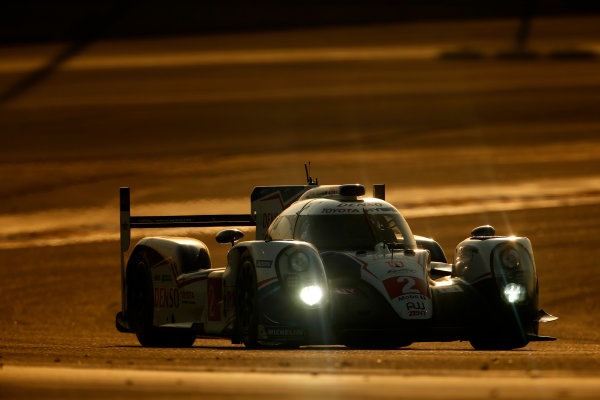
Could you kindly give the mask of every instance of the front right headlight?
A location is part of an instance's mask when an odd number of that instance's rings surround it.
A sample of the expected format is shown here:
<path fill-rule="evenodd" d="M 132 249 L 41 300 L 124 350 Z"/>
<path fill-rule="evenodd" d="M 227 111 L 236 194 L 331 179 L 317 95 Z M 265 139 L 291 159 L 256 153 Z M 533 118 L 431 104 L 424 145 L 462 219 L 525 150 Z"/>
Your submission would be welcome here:
<path fill-rule="evenodd" d="M 525 247 L 518 243 L 514 242 L 508 242 L 500 245 L 495 248 L 492 254 L 493 270 L 500 292 L 506 301 L 511 304 L 517 304 L 522 303 L 533 297 L 535 293 L 535 268 L 530 253 Z"/>
<path fill-rule="evenodd" d="M 522 285 L 518 283 L 508 283 L 504 288 L 503 294 L 505 298 L 508 302 L 512 304 L 521 302 L 525 299 L 527 294 L 526 292 L 526 288 Z"/>

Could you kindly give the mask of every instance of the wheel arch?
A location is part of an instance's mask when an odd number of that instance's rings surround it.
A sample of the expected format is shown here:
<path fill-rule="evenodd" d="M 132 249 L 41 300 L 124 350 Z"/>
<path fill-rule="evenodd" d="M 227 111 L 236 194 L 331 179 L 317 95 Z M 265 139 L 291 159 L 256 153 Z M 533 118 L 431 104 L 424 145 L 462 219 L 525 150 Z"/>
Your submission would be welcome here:
<path fill-rule="evenodd" d="M 193 238 L 179 237 L 148 237 L 141 240 L 136 246 L 145 246 L 151 248 L 159 254 L 165 259 L 171 258 L 174 262 L 179 274 L 183 273 L 196 272 L 203 269 L 207 269 L 211 268 L 211 261 L 209 249 L 204 242 Z"/>
<path fill-rule="evenodd" d="M 252 256 L 253 260 L 255 259 L 252 254 L 251 247 L 247 242 L 243 242 L 232 247 L 229 251 L 227 257 L 227 268 L 225 276 L 227 286 L 235 286 L 239 270 L 244 254 L 248 253 Z"/>

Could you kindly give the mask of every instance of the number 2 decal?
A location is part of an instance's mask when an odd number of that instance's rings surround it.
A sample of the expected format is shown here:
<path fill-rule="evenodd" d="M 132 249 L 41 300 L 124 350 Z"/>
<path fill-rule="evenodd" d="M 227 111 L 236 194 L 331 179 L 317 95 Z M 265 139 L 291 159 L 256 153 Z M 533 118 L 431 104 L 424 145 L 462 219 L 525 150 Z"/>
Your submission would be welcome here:
<path fill-rule="evenodd" d="M 398 277 L 397 281 L 401 286 L 401 290 L 402 294 L 420 294 L 421 292 L 419 289 L 415 287 L 416 283 L 414 279 L 409 277 Z"/>
<path fill-rule="evenodd" d="M 414 277 L 401 276 L 397 277 L 393 277 L 383 280 L 383 284 L 391 300 L 404 295 L 412 295 L 417 294 L 429 297 L 426 283 L 421 279 Z"/>

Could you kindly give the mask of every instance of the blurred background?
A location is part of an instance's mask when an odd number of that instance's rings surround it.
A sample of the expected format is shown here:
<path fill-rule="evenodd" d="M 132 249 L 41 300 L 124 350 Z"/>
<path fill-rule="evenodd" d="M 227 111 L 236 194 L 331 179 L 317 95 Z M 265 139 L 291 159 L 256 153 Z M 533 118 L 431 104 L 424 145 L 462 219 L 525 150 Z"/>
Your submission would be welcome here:
<path fill-rule="evenodd" d="M 512 18 L 531 18 L 537 16 L 558 16 L 591 14 L 600 12 L 600 6 L 593 2 L 578 0 L 569 1 L 559 0 L 492 1 L 484 3 L 472 0 L 458 0 L 450 3 L 438 0 L 428 0 L 407 2 L 383 0 L 365 1 L 311 0 L 300 3 L 282 3 L 277 1 L 261 0 L 250 3 L 235 1 L 209 2 L 184 1 L 178 0 L 167 3 L 155 0 L 143 1 L 127 0 L 123 1 L 93 0 L 82 2 L 70 0 L 40 1 L 27 0 L 5 4 L 3 12 L 4 16 L 0 34 L 4 43 L 52 41 L 153 36 L 192 35 L 219 32 L 349 25 L 404 23 L 423 21 Z"/>
<path fill-rule="evenodd" d="M 27 1 L 4 4 L 0 29 L 0 133 L 2 140 L 0 167 L 0 259 L 4 277 L 0 300 L 10 308 L 1 317 L 4 342 L 26 336 L 32 341 L 63 340 L 80 332 L 91 332 L 112 342 L 124 339 L 113 329 L 113 315 L 119 310 L 118 187 L 132 187 L 132 214 L 245 213 L 250 209 L 249 195 L 255 185 L 304 184 L 304 163 L 312 161 L 312 175 L 322 183 L 387 183 L 388 199 L 405 214 L 415 233 L 437 238 L 451 259 L 455 245 L 479 225 L 493 223 L 498 233 L 530 236 L 536 254 L 543 307 L 562 319 L 542 332 L 577 342 L 600 340 L 596 318 L 600 301 L 591 277 L 600 254 L 597 246 L 600 194 L 600 5 L 582 1 L 522 1 L 482 2 L 468 1 L 372 2 L 313 1 L 291 4 L 277 2 Z M 227 247 L 215 245 L 214 232 L 177 231 L 207 240 L 216 266 L 224 264 Z M 35 315 L 57 315 L 51 324 Z"/>

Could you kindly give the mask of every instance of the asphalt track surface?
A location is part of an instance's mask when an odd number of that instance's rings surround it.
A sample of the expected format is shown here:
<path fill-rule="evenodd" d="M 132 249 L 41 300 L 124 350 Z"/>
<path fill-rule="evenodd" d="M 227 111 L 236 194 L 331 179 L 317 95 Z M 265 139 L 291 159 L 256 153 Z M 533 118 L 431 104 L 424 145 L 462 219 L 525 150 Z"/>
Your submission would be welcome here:
<path fill-rule="evenodd" d="M 554 49 L 578 46 L 594 50 L 600 42 L 597 18 L 539 20 L 531 43 L 541 56 L 525 60 L 502 60 L 494 55 L 509 47 L 515 22 L 427 24 L 95 43 L 69 59 L 52 66 L 62 45 L 1 48 L 0 92 L 11 93 L 0 106 L 0 130 L 4 144 L 0 166 L 2 211 L 0 221 L 2 283 L 0 287 L 0 398 L 184 398 L 197 397 L 222 398 L 597 398 L 600 391 L 600 297 L 596 283 L 600 210 L 600 77 L 597 59 L 556 59 L 549 56 Z M 117 187 L 131 185 L 133 214 L 248 212 L 248 195 L 254 185 L 303 183 L 303 162 L 313 161 L 313 174 L 323 183 L 387 183 L 389 199 L 405 213 L 414 232 L 436 238 L 451 258 L 454 246 L 476 226 L 491 222 L 500 234 L 520 234 L 532 239 L 540 283 L 540 305 L 561 320 L 541 327 L 541 333 L 558 337 L 559 341 L 532 343 L 522 350 L 494 352 L 473 351 L 468 343 L 419 343 L 397 350 L 350 350 L 342 346 L 304 347 L 297 350 L 249 350 L 222 339 L 199 338 L 192 349 L 141 349 L 133 335 L 119 334 L 114 328 L 114 314 L 120 309 Z M 183 231 L 208 242 L 215 266 L 224 262 L 227 247 L 215 244 L 212 232 Z M 479 60 L 441 60 L 440 53 L 465 47 L 479 51 L 486 56 Z M 42 67 L 42 79 L 30 79 Z"/>

